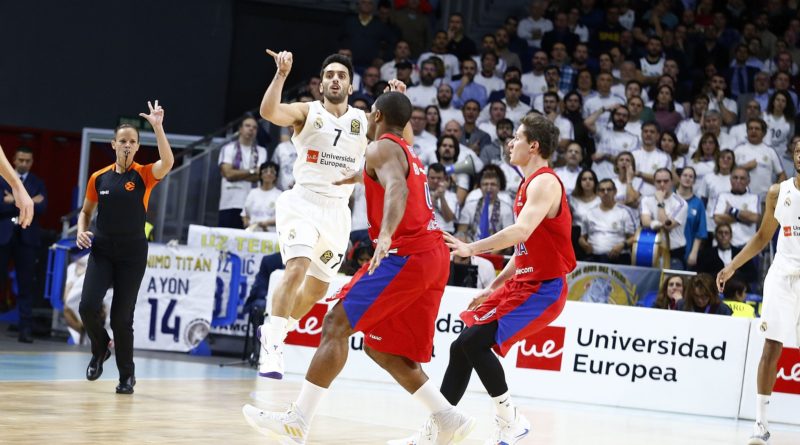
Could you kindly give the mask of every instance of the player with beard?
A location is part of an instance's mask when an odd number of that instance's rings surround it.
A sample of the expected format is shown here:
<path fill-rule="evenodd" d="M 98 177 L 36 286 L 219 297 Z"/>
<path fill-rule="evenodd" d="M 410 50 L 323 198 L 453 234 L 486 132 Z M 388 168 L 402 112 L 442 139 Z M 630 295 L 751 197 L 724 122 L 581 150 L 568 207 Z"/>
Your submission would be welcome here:
<path fill-rule="evenodd" d="M 293 63 L 293 53 L 284 51 L 277 53 L 267 50 L 276 62 L 277 71 L 262 100 L 260 114 L 275 125 L 293 127 L 292 141 L 298 153 L 293 172 L 295 183 L 292 189 L 283 193 L 276 203 L 276 224 L 283 260 L 286 266 L 284 274 L 274 293 L 269 321 L 257 329 L 261 345 L 259 376 L 277 379 L 283 378 L 283 343 L 289 330 L 325 295 L 346 254 L 351 228 L 351 213 L 348 202 L 354 186 L 350 184 L 332 185 L 336 181 L 353 174 L 362 167 L 367 143 L 367 118 L 364 111 L 348 106 L 347 98 L 353 93 L 353 68 L 350 58 L 339 54 L 330 55 L 322 62 L 320 91 L 324 100 L 311 102 L 281 103 L 282 90 Z M 406 130 L 408 140 L 412 139 L 410 125 Z"/>

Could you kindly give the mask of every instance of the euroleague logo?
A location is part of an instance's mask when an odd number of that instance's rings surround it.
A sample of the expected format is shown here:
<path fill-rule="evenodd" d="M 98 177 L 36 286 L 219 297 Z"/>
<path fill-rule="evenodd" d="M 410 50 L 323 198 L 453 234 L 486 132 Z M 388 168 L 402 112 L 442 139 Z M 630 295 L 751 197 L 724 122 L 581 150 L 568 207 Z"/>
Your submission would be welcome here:
<path fill-rule="evenodd" d="M 788 348 L 784 347 L 777 366 L 777 376 L 773 390 L 776 392 L 787 393 L 800 395 L 800 349 L 794 348 Z"/>
<path fill-rule="evenodd" d="M 320 343 L 323 321 L 329 305 L 318 303 L 313 306 L 310 312 L 300 320 L 295 328 L 287 334 L 286 340 L 286 344 L 311 347 L 318 347 Z"/>
<path fill-rule="evenodd" d="M 547 327 L 533 335 L 524 339 L 521 343 L 518 351 L 517 358 L 516 367 L 520 368 L 535 369 L 553 371 L 560 371 L 562 362 L 566 327 L 548 326 Z"/>
<path fill-rule="evenodd" d="M 129 181 L 124 184 L 124 186 L 125 190 L 131 192 L 129 191 L 133 191 L 135 188 L 135 183 L 131 181 Z"/>

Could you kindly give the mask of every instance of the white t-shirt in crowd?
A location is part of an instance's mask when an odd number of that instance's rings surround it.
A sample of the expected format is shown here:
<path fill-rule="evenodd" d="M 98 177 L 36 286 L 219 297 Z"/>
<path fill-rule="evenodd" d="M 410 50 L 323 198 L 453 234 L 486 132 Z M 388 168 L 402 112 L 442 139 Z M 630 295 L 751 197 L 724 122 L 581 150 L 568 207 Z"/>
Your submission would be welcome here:
<path fill-rule="evenodd" d="M 238 141 L 233 141 L 223 146 L 219 154 L 218 165 L 228 164 L 233 166 L 238 146 L 241 150 L 241 162 L 238 169 L 247 170 L 254 169 L 258 171 L 260 165 L 267 160 L 267 152 L 265 148 L 254 144 L 248 147 L 241 146 Z M 257 186 L 257 183 L 243 180 L 230 182 L 222 176 L 221 183 L 219 206 L 219 210 L 236 209 L 243 209 L 245 201 L 250 190 Z"/>
<path fill-rule="evenodd" d="M 752 170 L 750 170 L 750 180 L 749 191 L 756 194 L 761 198 L 765 197 L 769 188 L 775 181 L 777 177 L 783 170 L 783 166 L 775 150 L 764 143 L 755 145 L 748 143 L 741 145 L 734 150 L 737 165 L 740 166 L 746 164 L 752 160 L 756 160 L 757 166 Z"/>
<path fill-rule="evenodd" d="M 418 107 L 425 108 L 430 105 L 437 105 L 437 93 L 438 91 L 437 82 L 434 82 L 434 84 L 430 86 L 419 85 L 408 87 L 405 94 L 409 99 L 414 107 Z"/>
<path fill-rule="evenodd" d="M 537 95 L 542 94 L 547 91 L 547 84 L 545 80 L 544 72 L 537 75 L 532 71 L 522 75 L 520 79 L 522 86 L 522 93 L 530 97 L 533 97 Z"/>
<path fill-rule="evenodd" d="M 419 59 L 420 63 L 421 63 L 430 58 L 433 57 L 439 58 L 443 63 L 445 69 L 444 78 L 449 81 L 452 77 L 460 72 L 459 62 L 457 57 L 451 53 L 438 54 L 431 52 L 427 52 L 420 55 Z"/>
<path fill-rule="evenodd" d="M 665 168 L 672 169 L 672 165 L 671 158 L 665 153 L 658 148 L 648 151 L 640 147 L 632 152 L 635 162 L 637 172 L 653 175 L 658 168 Z M 644 196 L 653 196 L 656 190 L 654 185 L 643 181 L 642 188 L 638 191 Z"/>
<path fill-rule="evenodd" d="M 353 201 L 353 206 L 351 216 L 351 231 L 362 230 L 366 230 L 368 227 L 368 223 L 366 203 L 365 190 L 364 185 L 360 183 L 356 183 L 354 189 L 352 197 Z"/>
<path fill-rule="evenodd" d="M 277 184 L 278 189 L 285 190 L 291 189 L 294 184 L 293 170 L 295 162 L 297 158 L 297 153 L 291 140 L 290 140 L 279 143 L 276 147 L 272 157 L 272 161 L 279 165 L 279 172 Z"/>
<path fill-rule="evenodd" d="M 601 201 L 598 195 L 589 202 L 585 202 L 579 198 L 574 197 L 570 194 L 569 201 L 573 219 L 572 224 L 574 226 L 584 227 L 585 222 L 588 217 L 588 214 L 590 210 L 599 206 Z"/>
<path fill-rule="evenodd" d="M 265 191 L 259 187 L 251 190 L 247 196 L 244 207 L 241 214 L 243 216 L 247 216 L 251 225 L 257 223 L 270 220 L 275 221 L 276 215 L 275 204 L 282 191 L 275 187 Z M 276 229 L 274 225 L 269 227 L 268 231 L 274 232 Z"/>
<path fill-rule="evenodd" d="M 711 173 L 704 177 L 696 194 L 698 197 L 707 199 L 706 209 L 707 219 L 706 218 L 708 232 L 714 232 L 716 228 L 716 224 L 713 218 L 715 208 L 719 196 L 731 190 L 730 174 L 724 175 L 717 173 Z"/>
<path fill-rule="evenodd" d="M 685 247 L 686 241 L 684 230 L 688 213 L 688 205 L 682 198 L 675 193 L 671 193 L 669 198 L 664 201 L 666 214 L 668 218 L 672 220 L 676 223 L 669 231 L 670 250 Z M 652 196 L 642 198 L 641 211 L 641 216 L 649 215 L 653 221 L 658 220 L 658 210 L 656 198 Z"/>
<path fill-rule="evenodd" d="M 738 209 L 761 214 L 759 197 L 754 193 L 735 194 L 731 192 L 727 192 L 722 194 L 717 198 L 714 214 L 726 214 L 725 211 L 727 204 Z M 744 246 L 749 240 L 755 236 L 757 225 L 756 223 L 747 223 L 736 221 L 731 224 L 732 236 L 731 243 L 733 246 L 740 247 Z"/>
<path fill-rule="evenodd" d="M 554 169 L 554 171 L 561 181 L 567 194 L 571 194 L 575 187 L 579 174 L 582 169 L 579 167 L 569 168 L 571 167 L 565 165 Z"/>
<path fill-rule="evenodd" d="M 611 210 L 604 210 L 599 206 L 591 209 L 588 213 L 584 225 L 582 233 L 588 235 L 588 241 L 592 248 L 594 254 L 601 255 L 609 253 L 614 246 L 621 243 L 629 236 L 634 235 L 637 224 L 633 219 L 630 212 L 621 205 L 617 204 Z"/>
<path fill-rule="evenodd" d="M 782 116 L 776 118 L 772 115 L 765 112 L 762 117 L 767 124 L 768 128 L 763 142 L 778 152 L 782 152 L 785 151 L 790 138 L 794 136 L 793 131 L 793 125 Z"/>
<path fill-rule="evenodd" d="M 702 131 L 699 123 L 694 121 L 692 118 L 688 118 L 681 121 L 678 125 L 675 132 L 679 143 L 689 145 L 694 139 L 700 135 Z"/>
<path fill-rule="evenodd" d="M 596 134 L 596 153 L 609 154 L 615 158 L 620 152 L 627 151 L 632 152 L 639 147 L 639 139 L 634 135 L 626 131 L 621 131 L 607 130 L 604 128 Z M 599 180 L 608 178 L 612 178 L 616 175 L 614 171 L 614 163 L 607 160 L 598 161 L 593 163 L 592 169 L 596 174 Z"/>

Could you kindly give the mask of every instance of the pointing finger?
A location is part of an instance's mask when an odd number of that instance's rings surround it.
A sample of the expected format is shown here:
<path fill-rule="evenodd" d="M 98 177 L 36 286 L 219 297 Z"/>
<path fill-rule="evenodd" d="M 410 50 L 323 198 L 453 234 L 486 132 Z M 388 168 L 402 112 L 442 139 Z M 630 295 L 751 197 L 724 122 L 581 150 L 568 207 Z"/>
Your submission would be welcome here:
<path fill-rule="evenodd" d="M 270 56 L 274 58 L 277 58 L 278 56 L 279 55 L 270 49 L 266 49 L 266 53 Z"/>

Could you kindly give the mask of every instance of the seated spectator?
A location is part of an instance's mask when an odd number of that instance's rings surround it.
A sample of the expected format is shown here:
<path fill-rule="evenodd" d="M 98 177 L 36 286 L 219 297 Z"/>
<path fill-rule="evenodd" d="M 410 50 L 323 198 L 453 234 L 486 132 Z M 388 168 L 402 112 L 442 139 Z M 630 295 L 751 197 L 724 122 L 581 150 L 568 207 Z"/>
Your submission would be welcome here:
<path fill-rule="evenodd" d="M 567 51 L 572 52 L 580 40 L 577 34 L 574 33 L 570 28 L 568 17 L 566 12 L 560 11 L 555 14 L 554 27 L 543 35 L 541 48 L 549 54 L 556 43 L 560 43 L 565 45 Z"/>
<path fill-rule="evenodd" d="M 419 75 L 418 71 L 411 63 L 411 50 L 408 42 L 404 40 L 399 40 L 395 42 L 394 58 L 383 64 L 380 68 L 380 79 L 387 81 L 398 77 L 398 69 L 401 64 L 407 64 L 411 65 L 411 78 L 414 83 L 419 82 Z M 408 88 L 414 84 L 407 84 Z"/>
<path fill-rule="evenodd" d="M 642 125 L 641 144 L 639 148 L 631 152 L 635 160 L 636 170 L 636 175 L 642 179 L 643 183 L 640 192 L 643 196 L 652 196 L 655 192 L 654 179 L 653 174 L 660 168 L 666 168 L 672 170 L 671 160 L 669 156 L 656 147 L 659 140 L 659 130 L 658 125 L 654 122 L 648 122 Z"/>
<path fill-rule="evenodd" d="M 763 200 L 770 186 L 776 182 L 783 182 L 786 178 L 786 174 L 783 169 L 783 165 L 774 149 L 763 142 L 768 129 L 766 122 L 762 119 L 751 119 L 747 121 L 748 142 L 734 149 L 737 161 L 737 166 L 744 168 L 749 173 L 750 185 L 750 191 Z"/>
<path fill-rule="evenodd" d="M 582 97 L 577 91 L 571 91 L 565 95 L 563 102 L 563 108 L 562 115 L 572 123 L 575 140 L 583 149 L 583 157 L 584 161 L 582 165 L 588 168 L 592 163 L 591 156 L 595 153 L 595 148 L 593 136 L 584 123 L 582 112 Z"/>
<path fill-rule="evenodd" d="M 499 90 L 492 91 L 489 95 L 488 102 L 491 102 L 504 99 L 505 93 L 505 84 L 512 79 L 521 82 L 521 78 L 522 72 L 518 67 L 511 66 L 506 69 L 503 75 L 503 87 Z M 525 104 L 530 105 L 532 98 L 520 92 L 519 100 Z M 521 88 L 521 83 L 520 84 L 520 90 Z"/>
<path fill-rule="evenodd" d="M 529 16 L 519 21 L 517 32 L 518 37 L 526 40 L 530 48 L 542 48 L 542 39 L 545 34 L 553 29 L 553 22 L 544 16 L 548 4 L 543 0 L 531 0 L 529 8 Z"/>
<path fill-rule="evenodd" d="M 586 219 L 590 210 L 600 205 L 600 198 L 597 193 L 598 182 L 597 175 L 591 169 L 584 169 L 579 175 L 569 199 L 570 208 L 572 213 L 572 223 L 573 227 L 581 228 L 585 226 Z"/>
<path fill-rule="evenodd" d="M 693 101 L 691 108 L 692 112 L 691 116 L 681 121 L 675 130 L 676 135 L 682 152 L 686 152 L 692 140 L 702 134 L 702 130 L 701 126 L 704 115 L 708 108 L 708 97 L 704 95 L 696 95 Z"/>
<path fill-rule="evenodd" d="M 642 139 L 642 127 L 646 122 L 650 123 L 653 119 L 644 120 L 645 110 L 644 102 L 640 96 L 633 96 L 628 99 L 628 108 L 630 115 L 627 123 L 625 127 L 625 130 L 634 135 L 641 141 Z M 650 110 L 651 114 L 652 110 Z"/>
<path fill-rule="evenodd" d="M 480 71 L 474 78 L 474 82 L 483 86 L 488 94 L 494 91 L 503 89 L 505 81 L 496 74 L 496 69 L 498 61 L 498 57 L 493 51 L 484 51 L 481 55 L 478 61 L 480 64 Z"/>
<path fill-rule="evenodd" d="M 425 131 L 434 136 L 437 140 L 441 136 L 441 132 L 443 125 L 440 112 L 436 105 L 428 105 L 425 109 L 425 114 L 426 120 L 425 127 Z M 435 101 L 435 95 L 434 98 Z"/>
<path fill-rule="evenodd" d="M 457 12 L 450 14 L 448 22 L 447 33 L 448 38 L 447 47 L 448 52 L 454 55 L 461 60 L 463 60 L 477 53 L 477 48 L 473 40 L 472 40 L 464 34 L 464 20 L 462 14 Z"/>
<path fill-rule="evenodd" d="M 455 193 L 450 190 L 450 177 L 446 175 L 444 166 L 439 163 L 433 163 L 428 166 L 427 176 L 431 200 L 435 217 L 438 224 L 442 230 L 451 234 L 455 232 L 455 224 L 457 204 L 457 197 Z"/>
<path fill-rule="evenodd" d="M 756 119 L 761 118 L 762 114 L 761 108 L 758 101 L 751 99 L 745 103 L 745 104 L 742 108 L 744 112 L 742 117 L 744 121 L 738 124 L 731 126 L 728 131 L 728 135 L 733 139 L 733 149 L 748 142 L 747 122 L 751 119 Z"/>
<path fill-rule="evenodd" d="M 464 233 L 469 240 L 480 240 L 488 237 L 508 226 L 512 225 L 514 221 L 513 208 L 513 201 L 507 198 L 506 194 L 500 192 L 505 189 L 505 176 L 500 168 L 495 165 L 487 165 L 480 173 L 479 189 L 473 190 L 468 196 L 459 214 L 457 232 Z"/>
<path fill-rule="evenodd" d="M 591 133 L 596 135 L 596 150 L 592 157 L 593 164 L 592 168 L 600 179 L 612 178 L 614 174 L 614 162 L 617 155 L 623 151 L 632 151 L 638 148 L 640 139 L 625 130 L 629 115 L 628 109 L 623 105 L 611 105 L 611 108 L 599 108 L 586 118 L 584 123 Z M 611 120 L 612 126 L 609 130 L 601 124 L 598 118 L 607 111 L 611 111 Z"/>
<path fill-rule="evenodd" d="M 669 156 L 672 167 L 673 177 L 677 179 L 677 170 L 681 169 L 687 165 L 686 157 L 679 152 L 679 141 L 675 133 L 666 131 L 661 133 L 658 145 L 659 149 Z"/>
<path fill-rule="evenodd" d="M 553 92 L 547 92 L 542 95 L 543 99 L 543 115 L 549 120 L 559 129 L 559 138 L 557 147 L 553 152 L 553 156 L 552 160 L 556 160 L 559 155 L 563 158 L 564 151 L 567 145 L 574 137 L 573 125 L 568 119 L 559 114 L 558 110 L 560 99 L 557 93 Z"/>
<path fill-rule="evenodd" d="M 720 195 L 717 200 L 714 212 L 714 220 L 717 225 L 724 223 L 730 224 L 732 231 L 732 245 L 741 248 L 755 235 L 761 212 L 760 200 L 756 194 L 747 191 L 750 180 L 749 172 L 742 167 L 735 167 L 731 174 L 731 191 Z"/>
<path fill-rule="evenodd" d="M 469 147 L 474 152 L 480 156 L 482 147 L 491 143 L 491 136 L 487 133 L 478 128 L 476 122 L 481 109 L 480 105 L 476 100 L 470 99 L 465 102 L 462 108 L 462 114 L 463 122 L 460 143 Z"/>
<path fill-rule="evenodd" d="M 708 238 L 712 238 L 716 225 L 714 218 L 714 212 L 718 198 L 723 193 L 730 192 L 731 188 L 730 174 L 735 166 L 735 156 L 732 150 L 721 150 L 713 173 L 705 175 L 699 187 L 695 184 L 695 192 L 700 198 L 704 200 L 707 216 L 707 228 L 709 232 Z"/>
<path fill-rule="evenodd" d="M 682 301 L 684 293 L 684 278 L 680 275 L 673 275 L 663 281 L 656 297 L 654 305 L 652 307 L 661 309 L 676 310 L 680 301 Z"/>
<path fill-rule="evenodd" d="M 712 174 L 719 158 L 721 148 L 717 139 L 712 133 L 705 133 L 700 140 L 700 147 L 691 157 L 688 164 L 695 169 L 697 181 L 702 182 L 707 175 Z"/>
<path fill-rule="evenodd" d="M 560 84 L 560 71 L 558 67 L 551 65 L 545 68 L 545 75 L 546 89 L 544 93 L 535 96 L 531 105 L 536 110 L 546 114 L 544 107 L 544 94 L 549 93 L 556 94 L 557 100 L 557 104 L 560 108 L 560 103 L 565 96 L 566 93 L 561 90 L 559 86 Z"/>
<path fill-rule="evenodd" d="M 460 109 L 470 100 L 476 101 L 479 105 L 479 109 L 486 105 L 488 98 L 488 93 L 484 86 L 474 81 L 477 71 L 477 66 L 474 60 L 470 58 L 462 60 L 460 67 L 460 74 L 451 81 L 450 85 L 453 89 L 453 106 Z"/>
<path fill-rule="evenodd" d="M 582 148 L 575 142 L 573 141 L 568 143 L 565 156 L 565 165 L 553 169 L 560 179 L 567 194 L 571 194 L 576 184 L 578 175 L 581 170 L 581 163 L 583 159 Z"/>
<path fill-rule="evenodd" d="M 420 59 L 420 79 L 419 84 L 408 87 L 406 93 L 413 106 L 426 107 L 437 104 L 437 86 L 435 82 L 437 78 L 437 73 L 436 64 L 433 60 L 425 59 Z"/>
<path fill-rule="evenodd" d="M 228 143 L 221 148 L 218 161 L 222 178 L 219 205 L 219 227 L 243 229 L 241 214 L 249 192 L 259 180 L 258 167 L 267 161 L 267 152 L 265 148 L 257 145 L 256 139 L 257 121 L 255 117 L 249 116 L 243 119 L 239 127 L 239 138 L 235 141 Z"/>
<path fill-rule="evenodd" d="M 727 266 L 737 254 L 741 251 L 741 247 L 736 247 L 731 245 L 732 233 L 731 225 L 727 223 L 717 224 L 714 234 L 716 246 L 710 245 L 703 249 L 699 255 L 702 260 L 698 264 L 696 268 L 697 272 L 703 272 L 715 277 L 723 267 Z M 735 276 L 739 279 L 747 283 L 755 282 L 757 279 L 757 271 L 754 260 L 750 260 L 738 269 Z"/>
<path fill-rule="evenodd" d="M 279 173 L 279 166 L 275 163 L 270 161 L 264 163 L 259 167 L 260 187 L 251 189 L 245 201 L 245 204 L 241 214 L 243 225 L 248 231 L 269 232 L 276 232 L 276 217 L 275 213 L 276 201 L 281 196 L 282 191 L 275 186 Z"/>
<path fill-rule="evenodd" d="M 684 229 L 684 233 L 686 241 L 686 248 L 683 259 L 688 269 L 692 269 L 698 264 L 698 256 L 703 242 L 707 237 L 706 211 L 702 200 L 694 194 L 695 172 L 692 167 L 685 167 L 681 172 L 678 185 L 677 194 L 686 201 L 688 207 L 686 224 Z"/>
<path fill-rule="evenodd" d="M 720 150 L 725 149 L 736 149 L 736 144 L 735 139 L 722 130 L 722 122 L 719 112 L 710 110 L 705 113 L 702 124 L 702 133 L 694 138 L 689 144 L 687 156 L 692 157 L 697 150 L 700 144 L 700 141 L 706 133 L 711 133 L 717 140 Z"/>
<path fill-rule="evenodd" d="M 444 129 L 445 124 L 452 120 L 456 121 L 459 125 L 463 125 L 464 120 L 462 111 L 453 104 L 453 88 L 448 83 L 442 83 L 437 89 L 436 100 L 436 104 L 439 108 L 439 112 L 441 117 L 442 129 Z"/>
<path fill-rule="evenodd" d="M 638 219 L 638 212 L 641 196 L 641 190 L 643 186 L 643 182 L 642 178 L 637 176 L 636 160 L 631 152 L 623 151 L 616 157 L 614 171 L 616 175 L 612 180 L 615 184 L 616 194 L 615 198 L 618 203 L 625 205 Z"/>
<path fill-rule="evenodd" d="M 513 123 L 508 119 L 503 118 L 498 122 L 494 131 L 495 136 L 490 144 L 481 147 L 480 152 L 480 158 L 484 165 L 492 164 L 496 164 L 500 165 L 504 163 L 502 156 L 506 143 L 512 138 L 514 132 Z M 504 173 L 509 176 L 504 168 Z"/>
<path fill-rule="evenodd" d="M 477 152 L 470 147 L 460 142 L 463 138 L 463 128 L 456 120 L 451 120 L 446 122 L 444 128 L 444 135 L 452 136 L 458 139 L 460 152 L 459 151 L 458 162 L 462 161 L 466 158 L 469 157 L 474 166 L 474 170 L 477 172 L 483 168 L 484 164 Z"/>
<path fill-rule="evenodd" d="M 420 107 L 413 107 L 411 115 L 410 122 L 414 136 L 412 148 L 414 152 L 424 165 L 427 166 L 436 161 L 436 152 L 437 138 L 429 132 L 425 131 L 426 123 L 426 113 L 424 109 Z"/>
<path fill-rule="evenodd" d="M 438 31 L 434 36 L 430 50 L 420 55 L 419 60 L 426 60 L 432 57 L 441 60 L 444 66 L 444 70 L 443 77 L 449 81 L 455 75 L 459 72 L 459 61 L 457 57 L 447 51 L 448 38 L 446 32 L 442 31 Z"/>
<path fill-rule="evenodd" d="M 530 111 L 531 107 L 520 100 L 521 94 L 521 89 L 522 85 L 520 81 L 515 79 L 511 79 L 505 82 L 504 96 L 501 100 L 506 104 L 506 117 L 513 122 L 515 127 L 519 125 L 519 120 Z M 478 121 L 485 121 L 489 119 L 489 106 L 484 106 Z"/>
<path fill-rule="evenodd" d="M 746 303 L 747 285 L 743 282 L 735 278 L 733 278 L 725 282 L 725 287 L 723 291 L 724 303 L 730 308 L 734 317 L 749 318 L 755 318 L 755 308 L 751 305 Z"/>
<path fill-rule="evenodd" d="M 588 98 L 584 96 L 583 115 L 585 119 L 600 109 L 607 111 L 618 105 L 625 105 L 626 101 L 623 97 L 617 96 L 611 93 L 611 87 L 614 79 L 610 73 L 600 73 L 597 77 L 597 93 Z M 604 128 L 609 119 L 601 113 L 596 119 L 598 128 Z M 580 88 L 581 76 L 579 72 L 578 83 L 578 87 Z"/>
<path fill-rule="evenodd" d="M 281 142 L 275 147 L 271 161 L 275 163 L 279 166 L 278 181 L 276 185 L 279 189 L 285 191 L 291 189 L 294 184 L 293 168 L 297 157 L 297 152 L 291 139 L 293 132 L 293 126 L 281 128 Z"/>
<path fill-rule="evenodd" d="M 725 304 L 720 300 L 715 281 L 710 275 L 701 273 L 690 278 L 688 283 L 686 297 L 678 302 L 677 309 L 681 311 L 705 313 L 724 315 L 732 315 L 732 311 L 730 307 Z"/>
<path fill-rule="evenodd" d="M 674 93 L 671 86 L 663 85 L 657 88 L 657 93 L 654 101 L 651 107 L 655 115 L 655 120 L 659 127 L 665 130 L 674 131 L 683 118 L 681 114 L 676 110 L 674 98 Z"/>
<path fill-rule="evenodd" d="M 656 231 L 663 228 L 669 235 L 669 244 L 672 269 L 684 269 L 683 259 L 686 242 L 684 231 L 688 210 L 686 202 L 673 191 L 672 174 L 667 168 L 656 170 L 655 177 L 656 193 L 652 196 L 643 198 L 641 206 L 641 219 L 642 227 L 649 228 Z"/>
<path fill-rule="evenodd" d="M 489 135 L 493 142 L 497 139 L 496 127 L 499 121 L 505 119 L 506 107 L 505 103 L 499 100 L 493 101 L 488 105 L 489 109 L 489 113 L 488 120 L 481 120 L 480 115 L 478 121 L 478 128 L 480 129 Z M 513 128 L 513 123 L 511 123 L 511 124 Z"/>
<path fill-rule="evenodd" d="M 496 30 L 494 34 L 496 45 L 496 52 L 501 59 L 505 62 L 506 67 L 514 67 L 520 70 L 521 66 L 521 62 L 519 56 L 509 48 L 510 38 L 508 30 L 503 27 L 501 27 Z"/>
<path fill-rule="evenodd" d="M 708 85 L 709 107 L 709 111 L 718 111 L 722 118 L 722 123 L 727 126 L 735 124 L 738 119 L 738 107 L 736 101 L 729 97 L 725 97 L 728 91 L 727 82 L 724 76 L 720 74 L 714 74 L 711 79 Z"/>
<path fill-rule="evenodd" d="M 601 202 L 599 206 L 591 209 L 587 214 L 579 241 L 583 249 L 587 254 L 586 261 L 620 264 L 630 264 L 631 260 L 629 246 L 637 226 L 630 213 L 615 201 L 616 189 L 613 181 L 609 179 L 599 181 L 598 190 Z"/>
<path fill-rule="evenodd" d="M 546 52 L 542 51 L 535 51 L 531 59 L 532 67 L 532 71 L 523 74 L 520 79 L 522 83 L 522 89 L 523 93 L 531 97 L 534 97 L 545 92 L 547 88 L 544 71 L 548 64 L 548 57 Z"/>

